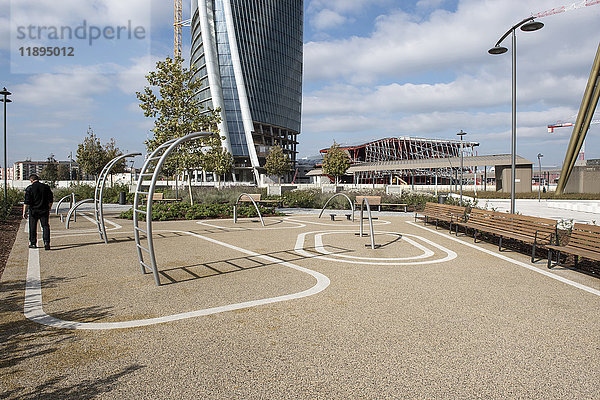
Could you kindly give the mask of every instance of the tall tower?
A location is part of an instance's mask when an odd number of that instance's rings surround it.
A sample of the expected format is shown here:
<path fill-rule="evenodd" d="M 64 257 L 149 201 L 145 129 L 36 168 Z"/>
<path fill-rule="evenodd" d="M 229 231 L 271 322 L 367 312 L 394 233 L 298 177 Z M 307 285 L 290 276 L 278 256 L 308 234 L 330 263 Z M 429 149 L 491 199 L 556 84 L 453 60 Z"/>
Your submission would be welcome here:
<path fill-rule="evenodd" d="M 270 146 L 280 145 L 294 163 L 296 159 L 297 136 L 300 132 L 302 88 L 303 33 L 303 0 L 192 0 L 192 46 L 191 63 L 197 67 L 195 78 L 202 83 L 197 96 L 205 108 L 221 108 L 222 121 L 219 127 L 222 136 L 226 138 L 222 143 L 235 157 L 235 179 L 241 181 L 259 181 Z"/>

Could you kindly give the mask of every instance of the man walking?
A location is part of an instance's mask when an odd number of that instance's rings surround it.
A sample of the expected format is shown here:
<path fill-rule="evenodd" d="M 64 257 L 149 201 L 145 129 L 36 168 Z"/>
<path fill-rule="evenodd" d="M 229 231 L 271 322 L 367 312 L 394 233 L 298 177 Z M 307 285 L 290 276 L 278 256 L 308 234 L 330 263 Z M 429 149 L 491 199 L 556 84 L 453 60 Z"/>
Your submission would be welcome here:
<path fill-rule="evenodd" d="M 23 219 L 26 215 L 27 208 L 29 205 L 29 248 L 36 248 L 37 238 L 37 222 L 40 221 L 42 228 L 43 241 L 45 250 L 50 250 L 50 232 L 49 219 L 50 209 L 53 202 L 53 194 L 49 186 L 43 183 L 39 182 L 39 178 L 36 174 L 32 174 L 29 178 L 31 183 L 25 190 L 25 198 L 23 208 Z"/>

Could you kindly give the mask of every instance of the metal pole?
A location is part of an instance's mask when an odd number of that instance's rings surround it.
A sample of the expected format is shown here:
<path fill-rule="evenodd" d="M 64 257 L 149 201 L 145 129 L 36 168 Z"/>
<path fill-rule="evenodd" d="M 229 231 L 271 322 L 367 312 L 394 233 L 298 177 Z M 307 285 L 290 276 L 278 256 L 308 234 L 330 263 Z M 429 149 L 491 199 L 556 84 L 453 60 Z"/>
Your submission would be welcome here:
<path fill-rule="evenodd" d="M 462 136 L 464 135 L 461 135 L 461 170 L 460 189 L 460 205 L 462 205 L 463 201 L 463 138 Z"/>
<path fill-rule="evenodd" d="M 515 206 L 516 166 L 516 83 L 517 79 L 516 72 L 516 34 L 515 29 L 512 29 L 512 125 L 511 148 L 511 192 L 510 213 L 515 213 Z"/>
<path fill-rule="evenodd" d="M 8 172 L 7 167 L 7 98 L 5 93 L 3 97 L 4 109 L 4 174 L 3 172 L 4 178 L 4 205 L 8 204 L 7 197 L 7 176 Z"/>
<path fill-rule="evenodd" d="M 539 162 L 539 166 L 538 183 L 538 202 L 541 202 L 541 195 L 542 177 L 541 158 L 544 156 L 540 153 L 538 153 L 537 157 Z"/>

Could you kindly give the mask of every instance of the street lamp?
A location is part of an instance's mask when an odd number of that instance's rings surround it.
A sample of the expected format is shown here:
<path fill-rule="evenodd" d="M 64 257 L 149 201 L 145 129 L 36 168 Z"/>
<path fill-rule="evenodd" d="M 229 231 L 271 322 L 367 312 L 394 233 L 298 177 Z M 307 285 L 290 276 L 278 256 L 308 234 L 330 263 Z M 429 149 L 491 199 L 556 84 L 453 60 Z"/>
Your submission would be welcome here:
<path fill-rule="evenodd" d="M 541 29 L 544 25 L 543 23 L 534 21 L 534 17 L 528 17 L 523 20 L 509 29 L 488 52 L 493 55 L 497 55 L 505 53 L 509 50 L 506 47 L 500 46 L 501 42 L 509 35 L 512 33 L 512 129 L 511 152 L 511 193 L 510 212 L 515 214 L 515 202 L 516 146 L 516 29 L 520 27 L 522 31 L 529 32 L 535 31 Z"/>
<path fill-rule="evenodd" d="M 539 153 L 537 155 L 539 166 L 538 185 L 538 202 L 541 202 L 541 192 L 542 178 L 542 174 L 541 159 L 543 156 L 543 154 Z"/>
<path fill-rule="evenodd" d="M 463 136 L 467 134 L 467 133 L 462 131 L 462 128 L 461 131 L 456 135 L 460 136 L 460 144 L 461 142 L 460 151 L 460 168 L 461 172 L 460 187 L 460 205 L 462 205 L 463 201 Z"/>
<path fill-rule="evenodd" d="M 4 103 L 4 204 L 8 204 L 7 197 L 7 176 L 8 172 L 7 165 L 7 104 L 13 101 L 6 97 L 12 94 L 4 87 L 0 94 L 4 97 L 0 101 Z"/>

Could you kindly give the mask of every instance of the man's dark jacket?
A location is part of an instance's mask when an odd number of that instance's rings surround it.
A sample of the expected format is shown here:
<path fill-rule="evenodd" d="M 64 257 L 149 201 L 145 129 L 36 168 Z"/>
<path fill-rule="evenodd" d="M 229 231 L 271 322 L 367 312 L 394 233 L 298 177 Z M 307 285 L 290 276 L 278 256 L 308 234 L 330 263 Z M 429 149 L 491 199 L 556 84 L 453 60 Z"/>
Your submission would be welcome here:
<path fill-rule="evenodd" d="M 30 210 L 42 213 L 50 211 L 50 207 L 53 201 L 53 194 L 49 186 L 45 184 L 38 181 L 35 181 L 25 189 L 25 195 L 24 204 L 29 206 Z"/>

